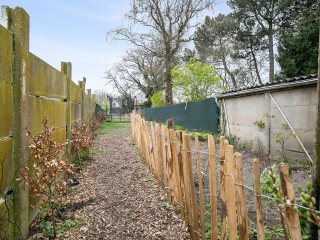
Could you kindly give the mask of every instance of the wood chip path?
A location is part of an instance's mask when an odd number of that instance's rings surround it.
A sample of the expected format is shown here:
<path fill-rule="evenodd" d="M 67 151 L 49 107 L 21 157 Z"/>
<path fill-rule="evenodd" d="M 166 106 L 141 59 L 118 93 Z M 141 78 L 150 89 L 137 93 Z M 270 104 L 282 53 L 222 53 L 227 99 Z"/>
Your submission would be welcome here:
<path fill-rule="evenodd" d="M 140 158 L 134 145 L 131 139 L 129 127 L 124 129 L 116 129 L 110 134 L 99 137 L 95 144 L 94 149 L 93 160 L 84 169 L 80 176 L 80 184 L 74 189 L 76 202 L 74 207 L 76 218 L 80 218 L 85 224 L 80 226 L 80 231 L 72 231 L 65 234 L 64 238 L 71 239 L 111 239 L 115 240 L 136 239 L 190 239 L 186 226 L 179 218 L 168 203 L 164 193 L 159 187 L 151 174 Z"/>

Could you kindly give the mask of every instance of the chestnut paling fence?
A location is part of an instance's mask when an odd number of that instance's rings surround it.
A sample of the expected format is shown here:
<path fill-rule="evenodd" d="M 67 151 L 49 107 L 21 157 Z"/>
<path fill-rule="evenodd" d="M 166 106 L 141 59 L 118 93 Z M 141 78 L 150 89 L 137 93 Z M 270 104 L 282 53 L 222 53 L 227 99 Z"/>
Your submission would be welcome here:
<path fill-rule="evenodd" d="M 208 152 L 201 152 L 197 133 L 192 144 L 189 135 L 182 131 L 175 131 L 159 124 L 145 121 L 143 115 L 132 113 L 130 117 L 132 137 L 140 153 L 162 188 L 167 192 L 172 204 L 179 212 L 181 217 L 187 224 L 192 239 L 238 239 L 249 239 L 249 222 L 246 191 L 250 191 L 249 195 L 254 198 L 255 226 L 258 239 L 264 239 L 264 227 L 263 198 L 271 198 L 261 194 L 260 185 L 260 159 L 253 159 L 253 181 L 254 187 L 246 186 L 243 180 L 243 165 L 242 156 L 239 152 L 234 153 L 233 146 L 229 144 L 228 140 L 221 136 L 219 140 L 219 149 L 215 149 L 215 141 L 212 135 L 208 135 Z M 287 229 L 282 236 L 288 239 L 302 239 L 298 213 L 291 207 L 296 205 L 294 186 L 289 167 L 283 163 L 279 163 L 279 169 L 282 199 L 284 206 L 284 211 L 279 211 Z M 200 158 L 200 154 L 206 154 L 206 161 Z M 204 170 L 203 165 L 207 166 L 208 171 Z M 206 183 L 204 177 L 208 178 Z"/>

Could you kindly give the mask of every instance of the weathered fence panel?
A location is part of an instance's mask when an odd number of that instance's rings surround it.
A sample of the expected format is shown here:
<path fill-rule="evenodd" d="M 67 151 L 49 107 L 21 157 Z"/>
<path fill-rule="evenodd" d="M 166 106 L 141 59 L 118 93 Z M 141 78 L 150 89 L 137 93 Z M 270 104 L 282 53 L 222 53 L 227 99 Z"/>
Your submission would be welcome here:
<path fill-rule="evenodd" d="M 32 160 L 29 147 L 30 139 L 27 135 L 27 131 L 36 134 L 42 131 L 42 122 L 46 117 L 55 128 L 54 136 L 58 141 L 63 142 L 70 138 L 71 123 L 79 120 L 88 122 L 95 113 L 95 102 L 91 95 L 91 89 L 85 94 L 85 85 L 82 81 L 78 87 L 71 79 L 71 63 L 61 63 L 61 72 L 33 54 L 29 50 L 29 16 L 23 9 L 18 7 L 14 9 L 3 7 L 2 25 L 0 29 L 0 102 L 1 109 L 0 114 L 0 239 L 19 239 L 27 237 L 29 224 L 38 211 L 29 207 L 36 201 L 29 196 L 29 189 L 21 187 L 15 179 L 19 177 L 20 170 L 26 166 L 30 167 L 30 175 L 32 175 Z"/>
<path fill-rule="evenodd" d="M 28 69 L 29 79 L 32 79 L 32 81 L 29 81 L 27 85 L 27 92 L 33 96 L 39 97 L 44 96 L 49 98 L 58 99 L 62 100 L 67 98 L 67 80 L 65 75 L 61 72 L 52 67 L 41 59 L 29 52 L 28 57 Z"/>
<path fill-rule="evenodd" d="M 66 103 L 62 101 L 59 101 L 45 98 L 29 96 L 29 125 L 28 130 L 34 134 L 42 131 L 42 126 L 41 122 L 47 117 L 52 125 L 56 128 L 66 127 L 66 118 L 65 114 L 61 114 L 61 112 L 66 112 Z"/>
<path fill-rule="evenodd" d="M 13 110 L 13 90 L 12 85 L 13 67 L 12 69 L 13 53 L 12 51 L 13 47 L 12 34 L 4 28 L 5 27 L 0 26 L 0 69 L 0 104 L 1 108 L 0 115 L 1 122 L 0 127 L 0 196 L 4 195 L 8 192 L 10 184 L 13 178 L 12 163 L 13 139 L 12 140 L 13 118 L 12 112 Z M 3 203 L 0 202 L 0 208 Z"/>

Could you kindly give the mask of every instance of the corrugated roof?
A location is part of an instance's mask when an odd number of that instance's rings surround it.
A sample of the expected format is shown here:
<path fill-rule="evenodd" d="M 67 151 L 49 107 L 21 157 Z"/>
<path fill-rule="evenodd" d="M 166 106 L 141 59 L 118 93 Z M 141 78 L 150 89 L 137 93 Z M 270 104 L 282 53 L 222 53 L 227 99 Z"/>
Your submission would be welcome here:
<path fill-rule="evenodd" d="M 310 85 L 313 85 L 317 83 L 317 75 L 315 74 L 309 74 L 311 75 L 297 77 L 282 79 L 284 80 L 275 81 L 271 83 L 269 82 L 266 83 L 261 85 L 255 85 L 225 92 L 222 93 L 217 96 L 218 100 L 220 98 L 226 98 L 238 96 L 243 95 L 250 95 L 264 92 L 268 92 L 277 91 L 290 88 L 302 87 Z"/>

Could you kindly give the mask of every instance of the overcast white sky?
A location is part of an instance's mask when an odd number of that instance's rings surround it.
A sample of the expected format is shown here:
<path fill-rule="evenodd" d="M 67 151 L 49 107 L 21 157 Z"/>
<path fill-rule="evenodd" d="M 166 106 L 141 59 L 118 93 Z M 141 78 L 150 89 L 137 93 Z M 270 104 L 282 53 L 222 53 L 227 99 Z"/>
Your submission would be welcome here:
<path fill-rule="evenodd" d="M 94 91 L 98 89 L 104 89 L 112 93 L 112 86 L 106 86 L 106 81 L 103 77 L 107 66 L 112 66 L 125 52 L 128 47 L 125 42 L 106 42 L 106 32 L 121 25 L 124 20 L 124 14 L 130 9 L 130 0 L 0 0 L 0 4 L 8 6 L 12 8 L 19 6 L 25 9 L 30 17 L 30 51 L 60 71 L 61 61 L 71 62 L 73 70 L 72 73 L 72 78 L 75 83 L 85 77 L 87 78 L 86 88 Z M 229 11 L 226 5 L 226 0 L 223 0 L 216 5 L 214 12 L 216 13 Z M 206 13 L 211 15 L 211 11 Z"/>

